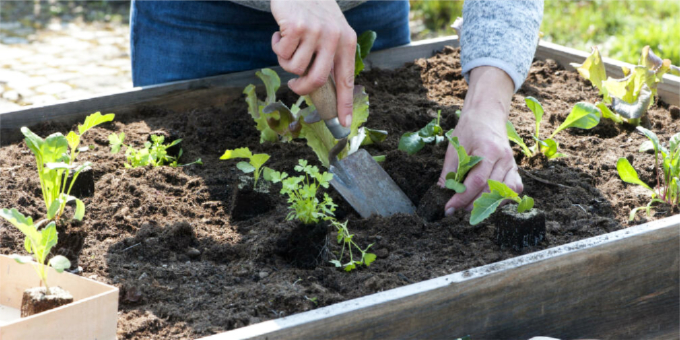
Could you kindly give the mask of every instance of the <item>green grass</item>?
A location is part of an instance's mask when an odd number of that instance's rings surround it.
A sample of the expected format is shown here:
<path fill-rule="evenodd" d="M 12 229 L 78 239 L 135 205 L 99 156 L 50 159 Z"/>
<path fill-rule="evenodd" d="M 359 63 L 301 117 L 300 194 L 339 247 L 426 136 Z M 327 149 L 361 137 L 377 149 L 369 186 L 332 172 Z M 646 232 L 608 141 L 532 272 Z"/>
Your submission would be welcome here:
<path fill-rule="evenodd" d="M 583 0 L 579 1 L 545 0 L 544 20 L 540 30 L 544 33 L 544 40 L 590 52 L 591 46 L 597 45 L 604 56 L 635 64 L 638 60 L 642 47 L 649 44 L 655 53 L 663 58 L 671 59 L 674 65 L 680 65 L 680 1 L 672 0 L 645 1 L 633 0 Z M 424 30 L 415 34 L 413 38 L 419 39 L 456 33 L 449 27 L 455 18 L 462 15 L 462 1 L 410 1 L 414 20 L 423 22 Z"/>

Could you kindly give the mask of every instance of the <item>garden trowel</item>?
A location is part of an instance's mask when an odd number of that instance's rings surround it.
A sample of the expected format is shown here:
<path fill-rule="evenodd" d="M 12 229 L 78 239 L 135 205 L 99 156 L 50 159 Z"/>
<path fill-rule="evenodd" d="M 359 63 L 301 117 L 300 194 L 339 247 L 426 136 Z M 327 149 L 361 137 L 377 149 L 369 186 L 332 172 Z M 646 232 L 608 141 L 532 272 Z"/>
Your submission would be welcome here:
<path fill-rule="evenodd" d="M 339 161 L 338 155 L 343 151 L 348 143 L 348 137 L 351 129 L 341 125 L 338 119 L 337 110 L 336 88 L 330 75 L 327 82 L 320 88 L 310 94 L 311 99 L 315 106 L 319 115 L 338 142 L 329 152 L 329 171 L 334 175 L 330 183 L 350 204 L 363 218 L 376 214 L 382 216 L 388 216 L 398 213 L 415 214 L 415 208 L 411 201 L 367 151 L 360 149 Z"/>

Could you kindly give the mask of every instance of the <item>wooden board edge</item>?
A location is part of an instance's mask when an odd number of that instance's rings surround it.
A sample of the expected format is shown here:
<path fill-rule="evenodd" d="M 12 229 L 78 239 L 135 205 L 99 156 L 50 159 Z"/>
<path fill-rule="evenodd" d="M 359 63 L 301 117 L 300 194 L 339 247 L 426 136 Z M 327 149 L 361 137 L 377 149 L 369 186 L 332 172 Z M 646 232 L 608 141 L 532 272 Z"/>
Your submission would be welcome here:
<path fill-rule="evenodd" d="M 680 226 L 680 214 L 660 220 L 651 222 L 610 233 L 531 253 L 495 263 L 405 286 L 347 301 L 314 310 L 237 329 L 204 338 L 208 340 L 247 339 L 267 337 L 275 332 L 280 332 L 296 328 L 307 324 L 362 311 L 368 308 L 374 308 L 435 291 L 456 283 L 463 283 L 467 281 L 482 280 L 487 276 L 510 271 L 521 267 L 538 263 L 544 261 L 572 255 L 587 251 L 645 234 Z"/>

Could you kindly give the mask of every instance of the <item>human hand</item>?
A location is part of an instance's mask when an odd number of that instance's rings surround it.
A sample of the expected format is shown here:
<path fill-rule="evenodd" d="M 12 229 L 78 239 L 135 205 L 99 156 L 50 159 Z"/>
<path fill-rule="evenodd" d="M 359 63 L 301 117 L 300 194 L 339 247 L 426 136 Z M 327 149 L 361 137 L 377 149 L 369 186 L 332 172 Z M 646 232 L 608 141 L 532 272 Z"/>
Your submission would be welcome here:
<path fill-rule="evenodd" d="M 491 179 L 503 182 L 516 192 L 521 194 L 523 187 L 508 139 L 505 125 L 508 115 L 510 102 L 514 88 L 512 80 L 502 70 L 492 67 L 480 67 L 472 70 L 470 76 L 470 85 L 461 117 L 452 135 L 458 137 L 459 141 L 469 154 L 483 157 L 482 161 L 469 172 L 464 182 L 467 191 L 454 195 L 445 206 L 446 215 L 451 215 L 456 210 L 472 210 L 474 200 L 484 192 L 488 192 L 487 180 Z M 443 168 L 438 182 L 440 186 L 444 186 L 446 174 L 457 169 L 458 160 L 456 150 L 449 144 L 446 154 Z"/>
<path fill-rule="evenodd" d="M 353 102 L 354 70 L 357 36 L 346 20 L 335 0 L 298 1 L 280 0 L 272 0 L 271 5 L 272 13 L 280 28 L 272 37 L 272 49 L 278 57 L 278 62 L 283 69 L 300 77 L 288 81 L 289 88 L 299 95 L 306 95 L 326 84 L 329 74 L 333 73 L 336 84 L 337 94 L 337 110 L 340 123 L 348 128 L 351 124 Z"/>

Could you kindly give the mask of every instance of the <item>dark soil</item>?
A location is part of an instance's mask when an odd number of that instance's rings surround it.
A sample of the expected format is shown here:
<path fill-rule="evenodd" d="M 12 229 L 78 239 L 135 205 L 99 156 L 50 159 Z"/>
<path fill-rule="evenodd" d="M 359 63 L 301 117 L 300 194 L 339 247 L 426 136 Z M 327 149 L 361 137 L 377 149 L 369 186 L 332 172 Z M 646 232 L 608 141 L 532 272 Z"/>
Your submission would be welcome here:
<path fill-rule="evenodd" d="M 65 305 L 69 304 L 73 302 L 73 296 L 68 292 L 58 287 L 50 287 L 50 295 L 46 295 L 47 291 L 45 287 L 36 287 L 27 289 L 23 292 L 21 308 L 21 317 L 27 317 Z"/>
<path fill-rule="evenodd" d="M 286 219 L 288 210 L 279 185 L 272 185 L 269 200 L 238 190 L 240 172 L 233 161 L 219 161 L 224 150 L 247 146 L 254 152 L 266 152 L 272 156 L 267 166 L 290 173 L 300 157 L 318 165 L 315 154 L 301 141 L 259 144 L 259 136 L 241 98 L 218 107 L 200 107 L 188 112 L 172 112 L 150 107 L 88 132 L 83 141 L 95 149 L 81 154 L 81 160 L 94 162 L 95 195 L 84 199 L 87 209 L 85 220 L 60 227 L 60 248 L 56 250 L 82 267 L 82 275 L 120 287 L 119 339 L 190 339 L 296 313 L 513 257 L 521 253 L 496 245 L 492 223 L 469 226 L 469 213 L 458 211 L 449 217 L 405 215 L 361 220 L 335 192 L 330 192 L 338 206 L 337 218 L 349 219 L 349 228 L 362 248 L 371 243 L 378 258 L 371 266 L 347 273 L 322 260 L 316 267 L 291 261 L 290 242 L 305 242 L 304 238 L 291 240 L 299 225 Z M 636 151 L 645 138 L 629 128 L 604 121 L 593 130 L 567 130 L 555 137 L 568 157 L 552 161 L 524 158 L 515 147 L 526 192 L 546 214 L 546 237 L 540 245 L 522 249 L 524 254 L 676 214 L 661 206 L 649 218 L 640 214 L 633 224 L 626 221 L 629 211 L 650 201 L 646 190 L 620 181 L 615 168 L 617 158 L 628 156 L 644 181 L 654 184 L 653 157 Z M 383 167 L 417 207 L 437 180 L 444 159 L 445 145 L 427 146 L 413 157 L 396 150 L 400 134 L 422 128 L 442 109 L 444 129 L 453 128 L 467 90 L 456 49 L 446 49 L 432 58 L 418 60 L 398 70 L 374 70 L 362 74 L 356 81 L 366 87 L 371 103 L 368 127 L 388 130 L 390 135 L 384 143 L 368 147 L 369 153 L 388 155 Z M 597 92 L 574 72 L 566 72 L 553 61 L 535 61 L 524 87 L 514 97 L 510 117 L 519 133 L 529 142 L 535 119 L 524 103 L 524 96 L 534 96 L 544 105 L 546 116 L 541 129 L 547 134 L 561 123 L 577 101 L 597 102 Z M 37 219 L 45 214 L 35 170 L 35 161 L 22 141 L 0 148 L 0 207 L 14 207 Z M 124 155 L 109 153 L 107 135 L 124 130 L 129 141 L 141 146 L 153 130 L 180 135 L 186 163 L 202 157 L 203 166 L 124 169 Z M 666 104 L 660 102 L 650 110 L 651 127 L 664 142 L 680 128 Z M 23 252 L 23 236 L 3 221 L 0 231 L 1 253 Z M 334 231 L 328 235 L 329 259 L 339 250 Z M 42 135 L 75 127 L 50 125 L 37 130 Z M 284 101 L 292 104 L 297 98 L 288 91 L 280 91 Z M 324 231 L 312 229 L 309 239 L 319 240 Z"/>

